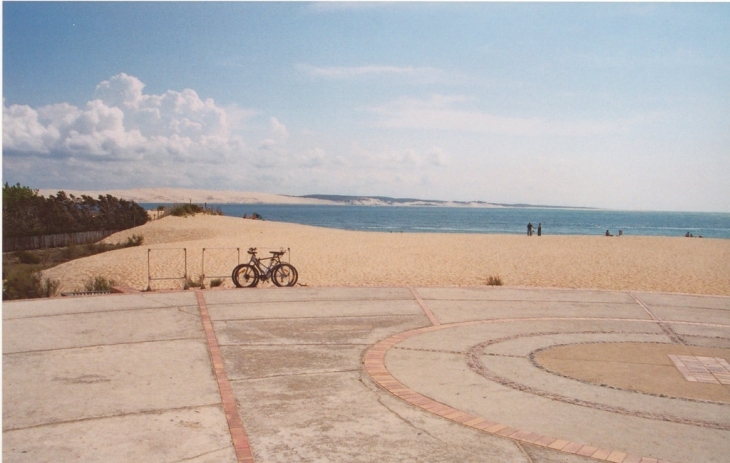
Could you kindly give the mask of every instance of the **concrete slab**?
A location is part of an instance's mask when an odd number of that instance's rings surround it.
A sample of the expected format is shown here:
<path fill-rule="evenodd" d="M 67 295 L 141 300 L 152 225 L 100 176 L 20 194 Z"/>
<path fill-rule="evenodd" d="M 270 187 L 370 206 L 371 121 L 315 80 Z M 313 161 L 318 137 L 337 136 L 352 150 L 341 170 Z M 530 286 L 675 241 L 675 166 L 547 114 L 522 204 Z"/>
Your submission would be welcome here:
<path fill-rule="evenodd" d="M 279 376 L 234 383 L 234 392 L 241 406 L 242 414 L 257 461 L 294 463 L 318 461 L 337 462 L 398 462 L 443 461 L 477 462 L 492 461 L 527 463 L 531 460 L 512 442 L 473 432 L 461 433 L 465 430 L 426 414 L 418 413 L 394 399 L 383 394 L 376 386 L 368 384 L 359 371 L 329 374 L 314 373 Z"/>
<path fill-rule="evenodd" d="M 24 462 L 61 462 L 80 461 L 92 463 L 123 462 L 164 462 L 233 463 L 237 461 L 228 433 L 224 415 L 219 405 L 145 413 L 121 415 L 104 418 L 66 422 L 3 432 L 3 461 L 7 463 Z"/>
<path fill-rule="evenodd" d="M 628 292 L 557 289 L 518 288 L 498 287 L 445 288 L 433 287 L 417 287 L 417 293 L 425 300 L 466 300 L 489 301 L 527 301 L 550 302 L 606 302 L 619 304 L 624 303 L 631 304 L 635 302 Z"/>
<path fill-rule="evenodd" d="M 221 401 L 211 371 L 207 350 L 201 341 L 177 340 L 54 350 L 49 351 L 5 354 L 3 360 L 3 429 L 15 429 L 63 422 L 133 413 L 153 412 L 159 410 L 216 404 Z"/>
<path fill-rule="evenodd" d="M 712 296 L 696 295 L 657 293 L 635 292 L 634 295 L 638 297 L 641 301 L 650 306 L 672 306 L 690 309 L 700 308 L 730 310 L 730 297 L 724 296 Z"/>
<path fill-rule="evenodd" d="M 350 344 L 371 345 L 379 340 L 399 332 L 427 325 L 427 318 L 422 315 L 395 316 L 331 317 L 275 319 L 271 320 L 234 320 L 213 322 L 220 345 L 245 344 L 298 344 L 302 345 L 313 344 Z"/>
<path fill-rule="evenodd" d="M 74 297 L 68 298 L 40 299 L 4 302 L 2 312 L 3 320 L 51 315 L 83 313 L 96 313 L 104 311 L 113 311 L 185 306 L 195 306 L 195 296 L 189 292 L 169 292 L 161 293 L 116 294 L 101 296 Z"/>
<path fill-rule="evenodd" d="M 411 462 L 424 461 L 584 463 L 590 461 L 638 462 L 643 457 L 679 462 L 721 462 L 730 451 L 730 386 L 719 385 L 713 400 L 699 400 L 680 387 L 651 394 L 631 389 L 631 384 L 602 385 L 600 361 L 613 361 L 609 375 L 629 375 L 637 365 L 673 382 L 683 378 L 658 352 L 663 346 L 730 359 L 730 320 L 725 316 L 730 298 L 644 293 L 512 288 L 394 288 L 285 288 L 191 291 L 12 302 L 3 304 L 3 459 L 14 462 L 62 461 L 238 462 Z M 636 356 L 621 357 L 611 352 L 632 342 Z"/>
<path fill-rule="evenodd" d="M 605 317 L 608 312 L 614 318 L 626 318 L 651 319 L 650 315 L 636 303 L 581 302 L 571 301 L 502 300 L 498 301 L 452 300 L 426 300 L 426 304 L 440 322 L 444 324 L 476 320 L 519 318 L 549 317 L 560 318 L 591 317 Z"/>
<path fill-rule="evenodd" d="M 675 306 L 652 306 L 650 310 L 658 317 L 665 320 L 683 321 L 722 324 L 730 326 L 730 311 L 723 309 L 702 307 L 702 308 L 693 307 L 691 308 L 686 308 Z"/>
<path fill-rule="evenodd" d="M 423 315 L 423 311 L 414 300 L 399 300 L 385 301 L 356 299 L 352 301 L 333 300 L 329 301 L 304 301 L 270 302 L 208 303 L 212 320 L 233 320 L 286 318 L 331 317 L 345 316 L 358 317 L 381 315 Z"/>
<path fill-rule="evenodd" d="M 107 311 L 94 312 L 92 316 L 78 316 L 78 314 L 62 314 L 50 316 L 8 319 L 3 321 L 3 353 L 13 353 L 105 345 L 194 338 L 202 339 L 203 333 L 196 307 L 182 307 L 178 308 L 161 308 Z"/>

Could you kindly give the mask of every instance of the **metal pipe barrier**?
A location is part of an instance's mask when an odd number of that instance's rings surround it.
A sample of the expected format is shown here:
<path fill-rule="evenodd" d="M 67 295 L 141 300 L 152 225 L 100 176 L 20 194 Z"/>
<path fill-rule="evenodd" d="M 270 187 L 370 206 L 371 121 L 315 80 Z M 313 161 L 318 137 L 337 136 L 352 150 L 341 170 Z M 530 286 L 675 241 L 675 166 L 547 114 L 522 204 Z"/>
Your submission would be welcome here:
<path fill-rule="evenodd" d="M 151 291 L 151 282 L 154 280 L 175 280 L 182 279 L 184 288 L 187 289 L 188 276 L 187 267 L 187 248 L 148 248 L 148 260 L 147 264 L 148 274 L 148 284 L 147 291 Z M 170 276 L 152 277 L 151 266 L 151 255 L 152 251 L 180 251 L 181 249 L 183 252 L 183 264 L 184 272 L 182 276 Z"/>
<path fill-rule="evenodd" d="M 218 279 L 231 278 L 231 272 L 236 266 L 240 264 L 240 248 L 224 248 L 203 248 L 202 251 L 201 276 L 201 285 L 207 279 Z M 214 267 L 209 272 L 221 272 L 225 271 L 229 273 L 222 275 L 210 275 L 206 274 L 206 251 L 212 251 L 208 256 L 212 258 L 218 257 L 211 262 L 209 260 L 209 268 Z M 224 267 L 225 263 L 221 263 L 221 261 L 229 261 L 234 254 L 233 250 L 235 250 L 235 264 Z M 219 251 L 229 251 L 227 254 Z"/>

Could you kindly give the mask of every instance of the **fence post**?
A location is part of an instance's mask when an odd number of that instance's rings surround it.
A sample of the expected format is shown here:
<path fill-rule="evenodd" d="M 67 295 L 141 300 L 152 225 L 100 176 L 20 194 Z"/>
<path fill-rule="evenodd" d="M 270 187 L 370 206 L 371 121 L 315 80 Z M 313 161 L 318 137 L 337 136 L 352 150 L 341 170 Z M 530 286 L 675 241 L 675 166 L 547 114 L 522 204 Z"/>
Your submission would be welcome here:
<path fill-rule="evenodd" d="M 151 291 L 151 282 L 150 263 L 150 256 L 151 250 L 152 249 L 148 248 L 148 260 L 147 264 L 148 272 L 148 286 L 147 291 Z"/>
<path fill-rule="evenodd" d="M 204 266 L 205 260 L 205 248 L 202 248 L 202 254 L 201 273 L 201 284 L 204 289 L 205 275 L 205 270 Z"/>
<path fill-rule="evenodd" d="M 184 255 L 184 261 L 185 259 L 184 268 L 184 276 L 185 280 L 184 285 L 184 289 L 189 289 L 188 283 L 189 277 L 188 278 L 187 263 L 187 249 L 183 247 Z"/>

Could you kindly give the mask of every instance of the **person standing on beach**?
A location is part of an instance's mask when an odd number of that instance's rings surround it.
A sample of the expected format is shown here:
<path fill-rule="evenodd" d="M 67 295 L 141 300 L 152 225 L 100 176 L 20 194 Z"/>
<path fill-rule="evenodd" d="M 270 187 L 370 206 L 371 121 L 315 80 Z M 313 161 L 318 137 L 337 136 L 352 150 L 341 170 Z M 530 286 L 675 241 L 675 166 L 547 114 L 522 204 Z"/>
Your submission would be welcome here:
<path fill-rule="evenodd" d="M 537 229 L 537 236 L 541 236 L 541 223 L 539 223 Z"/>
<path fill-rule="evenodd" d="M 527 236 L 532 236 L 532 232 L 533 226 L 530 221 L 529 223 L 528 221 L 527 228 Z"/>

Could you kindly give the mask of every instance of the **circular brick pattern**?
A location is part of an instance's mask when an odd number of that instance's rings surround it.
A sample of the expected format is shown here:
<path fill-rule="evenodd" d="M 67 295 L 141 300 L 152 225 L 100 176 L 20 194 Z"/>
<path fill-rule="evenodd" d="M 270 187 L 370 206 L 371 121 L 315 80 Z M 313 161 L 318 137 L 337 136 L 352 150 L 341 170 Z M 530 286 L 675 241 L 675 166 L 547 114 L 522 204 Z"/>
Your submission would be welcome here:
<path fill-rule="evenodd" d="M 532 444 L 600 460 L 623 463 L 658 462 L 669 463 L 665 460 L 639 456 L 616 450 L 596 447 L 579 442 L 573 442 L 519 429 L 462 411 L 443 402 L 438 401 L 410 388 L 394 377 L 385 366 L 385 358 L 389 349 L 429 351 L 463 355 L 468 366 L 490 381 L 524 392 L 544 397 L 550 400 L 641 418 L 721 430 L 730 430 L 730 425 L 689 417 L 650 412 L 580 399 L 541 390 L 493 373 L 483 364 L 481 356 L 498 355 L 484 352 L 485 347 L 506 341 L 539 336 L 567 335 L 569 331 L 529 332 L 491 340 L 474 345 L 465 352 L 446 349 L 416 348 L 398 345 L 411 338 L 434 331 L 485 324 L 544 322 L 598 322 L 644 324 L 648 327 L 661 323 L 661 332 L 653 331 L 580 331 L 580 335 L 617 336 L 643 335 L 666 339 L 668 329 L 665 322 L 655 320 L 598 318 L 557 318 L 543 317 L 538 318 L 478 320 L 443 325 L 439 324 L 398 334 L 380 342 L 367 351 L 364 357 L 364 367 L 373 379 L 382 387 L 398 397 L 420 408 L 455 422 L 489 433 Z M 538 348 L 527 355 L 497 354 L 504 358 L 514 357 L 531 362 L 534 369 L 553 376 L 557 374 L 541 367 L 533 360 Z M 728 406 L 723 402 L 706 401 L 689 398 L 671 398 L 661 394 L 649 394 L 658 399 L 666 400 L 694 401 L 713 405 Z M 596 385 L 618 393 L 637 394 L 648 394 L 607 385 Z M 687 345 L 686 341 L 676 336 L 670 336 L 671 342 Z M 549 342 L 546 348 L 553 347 L 560 342 Z M 577 381 L 565 375 L 566 380 Z M 585 383 L 595 388 L 594 383 Z M 674 345 L 663 340 L 663 344 Z M 693 323 L 698 326 L 704 323 Z"/>

